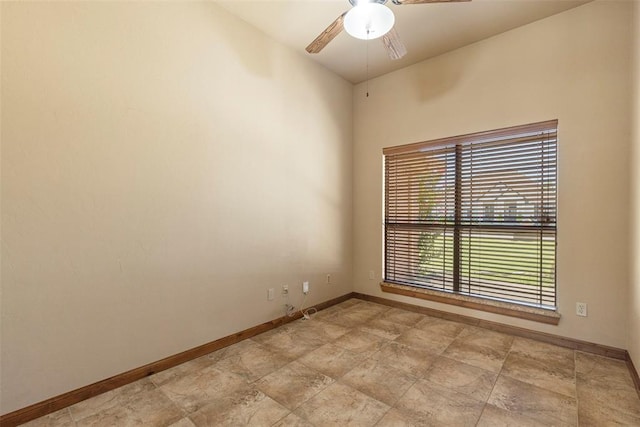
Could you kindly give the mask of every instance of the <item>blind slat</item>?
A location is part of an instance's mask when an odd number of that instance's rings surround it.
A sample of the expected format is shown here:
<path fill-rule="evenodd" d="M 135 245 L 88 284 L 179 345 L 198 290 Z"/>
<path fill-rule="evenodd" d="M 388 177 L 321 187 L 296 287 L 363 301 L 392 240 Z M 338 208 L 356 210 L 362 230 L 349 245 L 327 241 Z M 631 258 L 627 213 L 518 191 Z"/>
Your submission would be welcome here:
<path fill-rule="evenodd" d="M 555 307 L 556 206 L 557 142 L 557 120 L 507 129 L 385 149 L 385 280 L 400 283 L 548 307 Z"/>

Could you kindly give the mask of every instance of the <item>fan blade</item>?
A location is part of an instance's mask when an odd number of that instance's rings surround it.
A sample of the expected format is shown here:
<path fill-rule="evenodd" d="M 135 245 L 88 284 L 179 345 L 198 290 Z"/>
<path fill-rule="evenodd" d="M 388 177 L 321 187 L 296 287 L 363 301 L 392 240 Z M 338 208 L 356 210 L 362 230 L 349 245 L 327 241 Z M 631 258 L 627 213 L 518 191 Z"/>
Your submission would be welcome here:
<path fill-rule="evenodd" d="M 394 26 L 389 32 L 382 37 L 382 41 L 384 46 L 387 51 L 389 58 L 393 60 L 397 60 L 403 57 L 407 52 L 406 48 L 400 39 L 396 30 Z"/>
<path fill-rule="evenodd" d="M 392 0 L 394 4 L 398 5 L 417 4 L 439 3 L 465 2 L 472 1 L 470 0 Z"/>
<path fill-rule="evenodd" d="M 346 12 L 341 15 L 332 23 L 312 42 L 306 47 L 306 51 L 311 54 L 319 53 L 322 49 L 338 35 L 343 29 L 343 25 L 344 17 L 347 12 Z"/>

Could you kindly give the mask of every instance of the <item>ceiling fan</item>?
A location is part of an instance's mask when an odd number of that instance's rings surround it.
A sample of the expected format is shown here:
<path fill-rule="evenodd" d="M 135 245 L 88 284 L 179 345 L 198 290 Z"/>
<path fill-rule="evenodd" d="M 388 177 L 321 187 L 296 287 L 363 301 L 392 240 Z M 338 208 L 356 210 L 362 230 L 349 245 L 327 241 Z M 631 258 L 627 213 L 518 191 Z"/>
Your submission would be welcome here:
<path fill-rule="evenodd" d="M 348 0 L 353 7 L 342 14 L 332 23 L 312 42 L 306 47 L 306 51 L 311 54 L 317 54 L 344 29 L 347 33 L 356 38 L 367 40 L 382 37 L 383 44 L 390 58 L 394 60 L 402 58 L 407 52 L 394 27 L 395 19 L 393 12 L 385 5 L 389 0 Z M 462 2 L 472 0 L 392 0 L 393 4 L 397 5 Z"/>

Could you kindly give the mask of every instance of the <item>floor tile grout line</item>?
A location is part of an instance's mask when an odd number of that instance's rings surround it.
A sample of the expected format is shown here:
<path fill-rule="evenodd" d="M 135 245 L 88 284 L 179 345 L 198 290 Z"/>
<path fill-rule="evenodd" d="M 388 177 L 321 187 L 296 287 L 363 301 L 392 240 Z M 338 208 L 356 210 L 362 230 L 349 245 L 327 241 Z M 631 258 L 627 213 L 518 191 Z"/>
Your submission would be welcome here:
<path fill-rule="evenodd" d="M 340 380 L 350 372 L 354 370 L 358 366 L 355 366 L 348 371 L 344 373 L 338 378 L 334 378 L 330 377 L 335 381 L 323 389 L 318 391 L 318 392 L 304 402 L 299 405 L 296 409 L 303 405 L 306 402 L 310 400 L 317 395 L 323 391 L 327 388 L 334 384 L 339 384 L 345 386 L 352 387 L 344 383 Z M 350 330 L 344 334 L 328 343 L 333 343 L 338 340 L 343 336 L 346 335 L 350 332 L 361 327 L 361 324 L 348 328 Z M 379 400 L 368 394 L 359 390 L 355 389 L 356 390 L 373 399 L 379 402 Z M 367 360 L 371 359 L 374 353 L 368 356 L 363 360 Z M 306 422 L 312 423 L 308 419 L 304 418 Z M 343 348 L 344 351 L 349 351 L 349 349 Z M 385 413 L 385 414 L 392 408 L 390 407 Z M 305 356 L 301 356 L 297 359 L 299 359 Z M 376 424 L 380 421 L 381 420 L 377 420 Z M 299 362 L 305 366 L 303 362 Z M 375 317 L 375 315 L 370 317 L 371 318 Z M 387 340 L 383 337 L 378 337 Z M 342 347 L 336 346 L 340 348 Z M 382 419 L 383 415 L 380 419 Z M 390 310 L 385 310 L 388 311 Z M 383 403 L 385 402 L 380 402 Z"/>
<path fill-rule="evenodd" d="M 415 386 L 415 385 L 422 377 L 418 376 L 417 375 L 415 380 L 395 402 L 385 413 L 378 421 L 376 424 L 377 425 L 381 422 L 384 417 L 393 409 L 397 409 L 396 405 L 402 400 L 404 396 L 408 393 L 411 388 Z"/>
<path fill-rule="evenodd" d="M 488 402 L 491 398 L 495 389 L 497 383 L 504 368 L 506 361 L 510 354 L 512 350 L 515 339 L 512 339 L 506 354 L 502 363 L 499 371 L 496 376 L 492 386 L 491 392 L 488 395 L 484 403 L 483 408 L 477 421 L 476 426 L 479 424 L 486 409 Z"/>
<path fill-rule="evenodd" d="M 271 427 L 273 427 L 277 425 L 277 424 L 281 422 L 290 415 L 293 414 L 293 411 L 288 411 L 290 412 L 286 414 L 282 417 L 273 423 L 272 422 Z"/>
<path fill-rule="evenodd" d="M 578 424 L 580 420 L 580 402 L 578 398 L 578 378 L 577 361 L 579 354 L 583 354 L 586 357 L 590 357 L 608 360 L 606 359 L 611 359 L 605 356 L 592 354 L 578 350 L 574 351 L 575 362 L 576 370 L 575 368 L 576 382 L 576 401 Z M 612 406 L 609 402 L 597 402 L 597 404 L 603 407 L 614 411 L 618 411 L 623 414 L 636 418 L 640 420 L 640 412 L 635 412 L 629 411 Z M 619 384 L 624 388 L 628 390 L 626 391 L 631 391 L 634 396 L 636 396 L 635 387 L 634 385 L 629 386 L 628 384 Z M 621 361 L 613 359 L 618 363 Z M 626 375 L 626 369 L 622 369 L 624 370 Z"/>
<path fill-rule="evenodd" d="M 576 425 L 577 427 L 578 415 L 577 393 L 577 389 L 575 397 L 567 396 L 563 394 L 553 390 L 547 389 L 547 388 L 518 379 L 504 373 L 504 377 L 507 378 L 524 383 L 528 386 L 536 388 L 557 394 L 562 396 L 565 398 L 570 398 L 574 399 L 576 403 L 575 410 L 575 417 Z M 513 342 L 505 358 L 505 362 L 508 357 L 511 353 L 513 348 Z M 504 363 L 496 380 L 496 384 L 500 376 L 503 375 L 502 371 L 504 367 Z M 555 417 L 552 417 L 559 422 L 563 422 L 562 420 Z M 576 350 L 571 350 L 573 353 L 575 359 Z M 516 338 L 520 338 L 526 340 L 526 338 L 514 337 L 514 343 Z M 526 414 L 525 417 L 532 418 Z M 574 373 L 575 371 L 575 361 L 574 362 Z M 557 347 L 552 344 L 550 345 Z"/>
<path fill-rule="evenodd" d="M 377 426 L 388 413 L 393 409 L 397 409 L 397 405 L 410 390 L 418 381 L 422 380 L 429 381 L 424 377 L 432 370 L 432 366 L 430 366 L 424 374 L 419 375 L 415 375 L 416 378 L 413 382 L 395 402 L 389 408 L 381 417 L 375 424 Z M 445 357 L 441 355 L 446 351 L 446 350 L 455 340 L 462 330 L 461 330 L 447 346 L 443 351 L 438 354 L 434 354 L 435 360 L 440 357 Z M 424 318 L 414 324 L 408 328 L 413 329 L 422 330 L 416 327 L 418 323 L 423 321 L 429 317 L 425 316 Z M 398 342 L 394 340 L 389 340 L 392 342 Z M 407 345 L 407 347 L 412 348 L 412 347 Z M 432 362 L 432 365 L 436 362 Z M 431 333 L 437 334 L 433 332 Z"/>
<path fill-rule="evenodd" d="M 260 389 L 260 391 L 264 394 L 284 407 L 292 413 L 297 409 L 304 404 L 333 384 L 337 382 L 337 380 L 318 371 L 305 365 L 301 362 L 298 362 L 298 358 L 289 363 L 297 362 L 301 364 L 306 367 L 312 371 L 319 373 L 324 376 L 333 380 L 333 382 L 329 383 L 323 388 L 319 390 L 311 396 L 300 403 L 294 409 L 290 409 L 277 399 L 269 395 Z M 274 373 L 288 365 L 287 364 L 272 373 Z M 263 378 L 272 374 L 267 374 L 261 378 Z M 258 380 L 254 381 L 254 385 L 255 384 Z"/>
<path fill-rule="evenodd" d="M 311 370 L 319 373 L 332 379 L 334 381 L 315 393 L 304 401 L 300 403 L 297 407 L 292 410 L 288 413 L 298 416 L 294 411 L 299 408 L 305 403 L 309 401 L 332 385 L 338 383 L 342 385 L 346 385 L 341 382 L 340 379 L 349 372 L 355 368 L 355 367 L 345 373 L 339 378 L 334 378 L 326 375 L 308 366 L 299 360 L 307 354 L 311 352 L 316 350 L 324 345 L 334 342 L 350 332 L 360 326 L 355 326 L 347 329 L 351 330 L 337 338 L 329 341 L 309 351 L 298 357 L 290 362 L 291 363 L 295 361 L 301 364 Z M 273 397 L 266 395 L 287 409 L 289 409 L 279 401 Z M 367 360 L 371 358 L 371 355 L 364 359 Z M 311 424 L 310 420 L 303 418 L 304 419 Z M 288 414 L 282 418 L 283 420 Z M 371 316 L 372 319 L 375 316 Z M 322 322 L 322 319 L 318 320 Z M 348 351 L 348 349 L 344 349 L 344 350 Z M 368 396 L 365 392 L 364 394 Z M 368 397 L 374 398 L 370 396 Z"/>
<path fill-rule="evenodd" d="M 364 360 L 376 360 L 376 362 L 380 362 L 376 359 L 373 359 L 373 356 L 381 351 L 381 348 L 387 345 L 391 342 L 395 341 L 395 339 L 387 339 L 383 337 L 378 337 L 383 339 L 387 342 L 382 345 L 378 350 L 365 358 Z M 358 366 L 356 366 L 351 369 L 343 374 L 340 378 L 335 380 L 344 386 L 352 387 L 344 383 L 340 380 L 350 372 L 354 370 Z M 395 402 L 394 405 L 386 405 L 390 408 L 375 422 L 374 426 L 378 424 L 384 417 L 395 405 Z M 365 392 L 355 389 L 358 391 L 373 399 L 382 403 L 385 404 L 387 403 L 382 402 L 376 398 Z M 386 313 L 392 309 L 388 309 L 383 312 Z M 375 315 L 371 317 L 372 319 Z M 395 401 L 397 402 L 399 399 Z M 411 386 L 407 390 L 408 390 Z"/>
<path fill-rule="evenodd" d="M 415 375 L 415 379 L 411 384 L 394 403 L 393 405 L 386 405 L 389 407 L 380 417 L 375 423 L 375 425 L 379 425 L 381 421 L 392 409 L 397 408 L 398 403 L 401 402 L 404 397 L 415 384 L 422 379 L 424 379 L 433 368 L 433 364 L 438 358 L 447 357 L 443 355 L 450 346 L 459 339 L 462 333 L 469 325 L 461 323 L 464 327 L 456 334 L 442 351 L 434 355 L 437 358 L 431 362 L 431 366 L 426 370 L 424 374 Z M 513 338 L 507 352 L 502 361 L 500 369 L 496 375 L 490 391 L 487 398 L 485 400 L 476 423 L 478 425 L 486 411 L 488 403 L 495 391 L 497 383 L 500 378 L 516 378 L 506 374 L 505 365 L 510 355 L 514 354 L 514 344 L 517 337 L 509 334 L 505 334 Z M 573 373 L 575 397 L 575 419 L 576 425 L 579 425 L 580 420 L 579 411 L 578 384 L 577 365 L 578 355 L 577 350 L 573 349 L 572 351 L 573 361 Z M 296 361 L 306 366 L 304 363 L 299 360 L 310 352 L 316 350 L 324 345 L 334 343 L 343 336 L 338 337 L 328 340 L 321 345 L 314 348 L 294 358 L 287 358 L 288 362 L 284 366 L 293 362 Z M 366 320 L 359 322 L 353 326 L 346 328 L 348 331 L 347 333 L 355 331 L 371 320 L 377 318 L 381 315 L 380 313 L 376 315 L 366 316 Z M 167 397 L 162 388 L 150 379 L 154 375 L 142 378 L 142 381 L 147 380 L 151 385 L 151 389 L 144 392 L 147 393 L 156 390 L 160 390 L 163 396 Z M 181 419 L 189 419 L 192 423 L 193 421 L 191 417 L 193 413 L 189 414 L 176 402 L 169 398 L 170 404 L 181 411 L 182 415 Z M 340 378 L 332 378 L 334 382 L 316 392 L 311 396 L 297 406 L 296 408 L 298 408 L 316 396 L 332 384 L 337 383 L 343 384 L 340 380 Z M 79 421 L 77 421 L 71 411 L 73 405 L 65 408 L 65 412 L 69 417 L 73 425 L 77 425 Z M 374 334 L 372 334 L 384 341 L 385 345 L 394 342 L 398 343 L 396 339 L 391 339 Z M 261 347 L 268 351 L 273 352 L 270 347 L 248 338 L 251 341 L 257 346 Z M 214 362 L 211 362 L 210 366 L 214 366 L 218 363 L 236 355 L 230 354 Z M 366 356 L 364 360 L 369 360 L 373 359 L 374 355 L 380 353 L 380 348 L 376 351 Z M 526 381 L 522 381 L 523 383 L 537 388 L 550 390 L 544 387 Z M 282 420 L 291 414 L 297 415 L 294 410 L 290 410 L 281 404 L 284 408 L 288 410 L 288 413 L 284 415 L 281 419 Z M 269 374 L 264 374 L 260 378 L 250 381 L 246 382 L 255 386 L 255 383 Z M 344 311 L 357 306 L 360 304 L 355 304 L 340 310 Z M 104 407 L 103 409 L 92 413 L 88 416 L 92 416 L 98 413 L 105 411 Z M 415 324 L 412 326 L 402 324 L 403 326 L 407 326 L 411 329 L 418 329 Z M 379 400 L 365 392 L 360 392 L 378 401 Z M 446 335 L 435 332 L 430 332 L 431 334 L 446 336 Z M 280 404 L 280 403 L 277 399 L 273 399 L 271 396 L 267 395 L 271 399 Z M 270 373 L 276 372 L 283 367 L 281 366 Z M 106 400 L 109 402 L 113 400 L 117 396 L 113 396 L 112 399 Z M 611 359 L 605 356 L 597 356 L 606 359 Z M 559 421 L 562 421 L 554 415 L 553 418 Z M 127 386 L 123 386 L 113 390 L 115 391 Z M 202 357 L 208 356 L 216 352 L 212 352 Z M 352 367 L 347 373 L 352 371 L 356 367 Z M 390 311 L 390 309 L 388 309 L 382 313 L 386 313 Z M 306 367 L 312 369 L 310 370 L 316 371 L 313 367 Z M 479 328 L 490 331 L 492 330 L 479 327 Z M 326 319 L 317 319 L 321 322 Z M 532 418 L 529 415 L 524 415 L 528 418 Z M 305 418 L 303 418 L 309 423 L 312 423 Z M 364 304 L 369 304 L 368 302 L 364 302 Z M 450 389 L 449 390 L 457 391 L 458 390 Z M 419 324 L 423 319 L 418 321 Z M 276 425 L 280 420 L 275 422 Z M 179 366 L 185 365 L 184 364 L 178 365 Z M 454 323 L 460 323 L 459 321 Z M 399 325 L 400 323 L 394 323 Z M 237 345 L 237 343 L 231 345 Z M 201 371 L 201 368 L 197 369 Z M 432 384 L 438 384 L 437 382 Z M 128 397 L 129 400 L 132 397 Z M 216 351 L 221 351 L 221 349 Z M 97 406 L 101 407 L 102 405 Z M 346 373 L 342 376 L 346 375 Z"/>
<path fill-rule="evenodd" d="M 71 412 L 70 407 L 66 407 L 65 409 L 68 414 L 74 425 L 77 425 L 77 420 L 76 422 L 75 418 Z"/>

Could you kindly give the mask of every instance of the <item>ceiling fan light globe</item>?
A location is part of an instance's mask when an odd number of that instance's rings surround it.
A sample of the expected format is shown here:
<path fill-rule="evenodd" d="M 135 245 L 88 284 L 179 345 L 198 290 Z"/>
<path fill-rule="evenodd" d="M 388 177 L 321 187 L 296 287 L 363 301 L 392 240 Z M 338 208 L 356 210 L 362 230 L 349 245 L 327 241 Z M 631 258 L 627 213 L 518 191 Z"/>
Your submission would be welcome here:
<path fill-rule="evenodd" d="M 346 13 L 344 20 L 344 28 L 348 34 L 356 38 L 366 40 L 374 39 L 384 36 L 394 26 L 395 20 L 393 12 L 387 7 L 378 3 L 363 3 L 361 2 Z"/>

